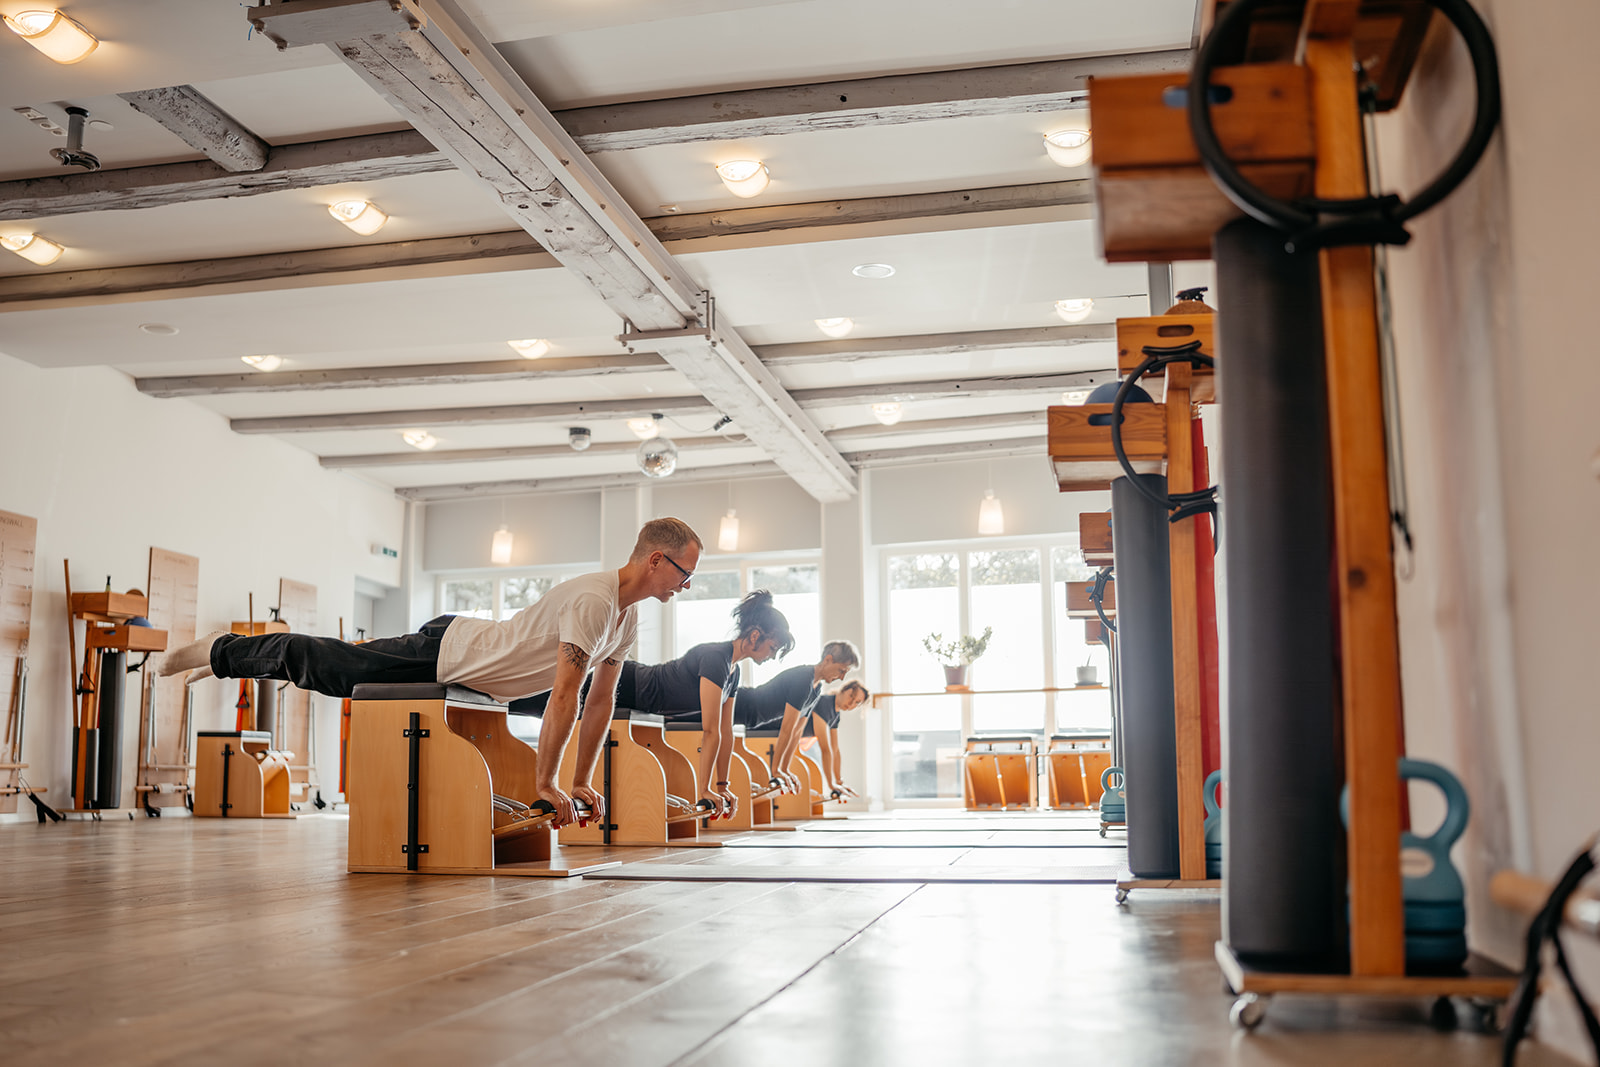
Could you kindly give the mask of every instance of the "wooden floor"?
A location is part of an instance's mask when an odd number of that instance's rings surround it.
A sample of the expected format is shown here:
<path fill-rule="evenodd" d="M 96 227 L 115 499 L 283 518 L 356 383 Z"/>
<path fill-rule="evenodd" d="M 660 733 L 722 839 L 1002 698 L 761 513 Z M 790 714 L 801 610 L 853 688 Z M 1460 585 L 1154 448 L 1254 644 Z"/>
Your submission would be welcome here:
<path fill-rule="evenodd" d="M 1499 1061 L 1499 1040 L 1472 1032 L 1441 1033 L 1425 1025 L 1426 1004 L 1278 998 L 1254 1035 L 1233 1032 L 1211 947 L 1219 932 L 1216 892 L 1139 893 L 1119 908 L 1108 885 L 678 882 L 354 875 L 344 873 L 345 819 L 323 814 L 291 822 L 167 819 L 0 825 L 0 1062 L 7 1064 L 432 1065 L 458 1067 L 495 1064 L 921 1067 L 931 1064 L 1441 1064 L 1491 1067 Z M 849 827 L 833 823 L 799 832 L 840 838 L 837 847 L 624 850 L 629 861 L 737 870 L 745 856 L 764 866 L 826 862 L 839 866 L 913 862 L 950 868 L 961 848 L 859 848 Z M 861 820 L 861 832 L 1072 832 L 1038 817 L 960 819 L 941 812 L 937 820 Z M 1039 847 L 989 848 L 978 864 L 1039 867 Z M 1569 1062 L 1537 1049 L 1519 1061 L 1525 1067 Z"/>

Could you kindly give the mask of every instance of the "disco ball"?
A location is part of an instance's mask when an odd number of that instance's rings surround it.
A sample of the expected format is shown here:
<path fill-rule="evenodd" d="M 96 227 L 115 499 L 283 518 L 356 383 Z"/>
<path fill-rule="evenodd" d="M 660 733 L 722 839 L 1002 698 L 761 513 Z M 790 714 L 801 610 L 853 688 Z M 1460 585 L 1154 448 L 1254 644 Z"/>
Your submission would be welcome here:
<path fill-rule="evenodd" d="M 637 450 L 636 457 L 639 468 L 648 478 L 664 478 L 671 475 L 675 470 L 678 462 L 678 447 L 669 439 L 658 436 L 642 442 Z"/>

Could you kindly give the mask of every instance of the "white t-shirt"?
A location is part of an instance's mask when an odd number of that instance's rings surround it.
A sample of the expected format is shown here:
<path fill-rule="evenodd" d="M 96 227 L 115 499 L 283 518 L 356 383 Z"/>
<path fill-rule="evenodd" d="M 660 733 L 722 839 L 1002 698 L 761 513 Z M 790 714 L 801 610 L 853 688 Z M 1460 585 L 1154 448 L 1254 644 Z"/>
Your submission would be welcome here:
<path fill-rule="evenodd" d="M 558 585 L 532 605 L 504 622 L 460 617 L 449 624 L 442 639 L 437 669 L 439 682 L 464 685 L 504 702 L 552 690 L 556 674 L 560 644 L 569 643 L 588 653 L 592 665 L 606 658 L 623 658 L 633 646 L 637 633 L 637 605 L 619 611 L 618 573 L 614 570 L 584 575 Z"/>

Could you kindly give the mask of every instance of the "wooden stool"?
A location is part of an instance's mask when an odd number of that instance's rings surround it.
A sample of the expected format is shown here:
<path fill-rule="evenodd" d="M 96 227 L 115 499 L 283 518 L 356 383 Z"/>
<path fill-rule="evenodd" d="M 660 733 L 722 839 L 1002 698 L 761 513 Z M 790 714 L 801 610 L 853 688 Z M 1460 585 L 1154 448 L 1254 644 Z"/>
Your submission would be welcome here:
<path fill-rule="evenodd" d="M 1111 765 L 1110 736 L 1104 733 L 1073 733 L 1069 734 L 1053 734 L 1049 739 L 1046 752 L 1042 754 L 1047 768 L 1048 806 L 1056 810 L 1097 807 L 1103 791 L 1099 783 L 1102 771 Z"/>
<path fill-rule="evenodd" d="M 799 779 L 804 794 L 774 794 L 770 797 L 773 819 L 789 821 L 809 820 L 816 817 L 810 793 L 821 795 L 822 789 L 820 770 L 811 760 L 799 758 L 798 748 L 786 771 Z M 779 729 L 746 730 L 747 746 L 766 769 L 769 778 L 777 769 Z"/>
<path fill-rule="evenodd" d="M 1037 807 L 1037 777 L 1035 771 L 1036 743 L 1031 735 L 1007 735 L 972 735 L 967 739 L 964 756 L 965 806 L 969 810 L 1001 809 L 1006 810 Z"/>
<path fill-rule="evenodd" d="M 197 738 L 194 803 L 193 814 L 198 817 L 265 818 L 296 818 L 289 810 L 289 763 L 285 755 L 271 750 L 271 734 L 259 731 L 200 731 Z"/>
<path fill-rule="evenodd" d="M 770 767 L 754 752 L 748 747 L 747 730 L 743 724 L 734 724 L 734 759 L 744 766 L 751 782 L 751 808 L 752 830 L 793 829 L 789 827 L 778 828 L 773 825 L 773 801 L 775 794 L 767 793 L 772 777 Z M 757 793 L 765 794 L 756 798 Z"/>
<path fill-rule="evenodd" d="M 467 688 L 437 684 L 357 685 L 352 697 L 348 759 L 350 816 L 348 868 L 351 872 L 508 875 L 532 877 L 568 877 L 616 865 L 615 861 L 577 864 L 558 854 L 549 827 L 496 834 L 494 796 L 499 795 L 530 806 L 537 802 L 535 751 L 507 729 L 505 706 Z"/>
<path fill-rule="evenodd" d="M 607 816 L 603 822 L 563 827 L 558 834 L 562 845 L 578 845 L 720 847 L 721 841 L 701 839 L 698 818 L 669 821 L 676 813 L 668 810 L 668 793 L 695 803 L 699 797 L 694 766 L 683 753 L 666 742 L 663 717 L 639 712 L 618 712 L 611 722 L 600 764 L 598 790 L 606 800 Z M 576 767 L 576 739 L 567 746 L 560 773 L 562 787 L 570 789 Z"/>
<path fill-rule="evenodd" d="M 739 799 L 738 810 L 731 819 L 718 819 L 709 824 L 712 832 L 748 831 L 754 828 L 751 797 L 752 785 L 750 769 L 736 754 L 730 762 L 728 790 Z M 704 732 L 701 725 L 693 723 L 670 723 L 665 724 L 666 743 L 686 756 L 697 775 L 703 747 Z M 700 795 L 698 791 L 688 798 L 695 799 Z M 743 729 L 736 725 L 735 731 Z"/>

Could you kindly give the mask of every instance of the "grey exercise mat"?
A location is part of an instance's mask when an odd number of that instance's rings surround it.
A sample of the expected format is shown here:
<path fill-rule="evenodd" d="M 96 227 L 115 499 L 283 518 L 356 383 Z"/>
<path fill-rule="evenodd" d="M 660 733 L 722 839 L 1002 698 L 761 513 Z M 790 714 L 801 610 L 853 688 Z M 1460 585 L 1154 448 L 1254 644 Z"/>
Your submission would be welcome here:
<path fill-rule="evenodd" d="M 815 883 L 948 883 L 987 884 L 1112 884 L 1122 877 L 1123 867 L 1116 865 L 1065 867 L 906 866 L 898 867 L 793 866 L 748 865 L 723 866 L 634 863 L 585 875 L 586 879 L 645 881 Z"/>
<path fill-rule="evenodd" d="M 927 848 L 1103 848 L 1108 844 L 1095 830 L 1080 830 L 1037 832 L 998 831 L 980 829 L 964 831 L 863 831 L 851 833 L 799 833 L 782 835 L 751 833 L 726 840 L 726 846 L 733 848 Z"/>

